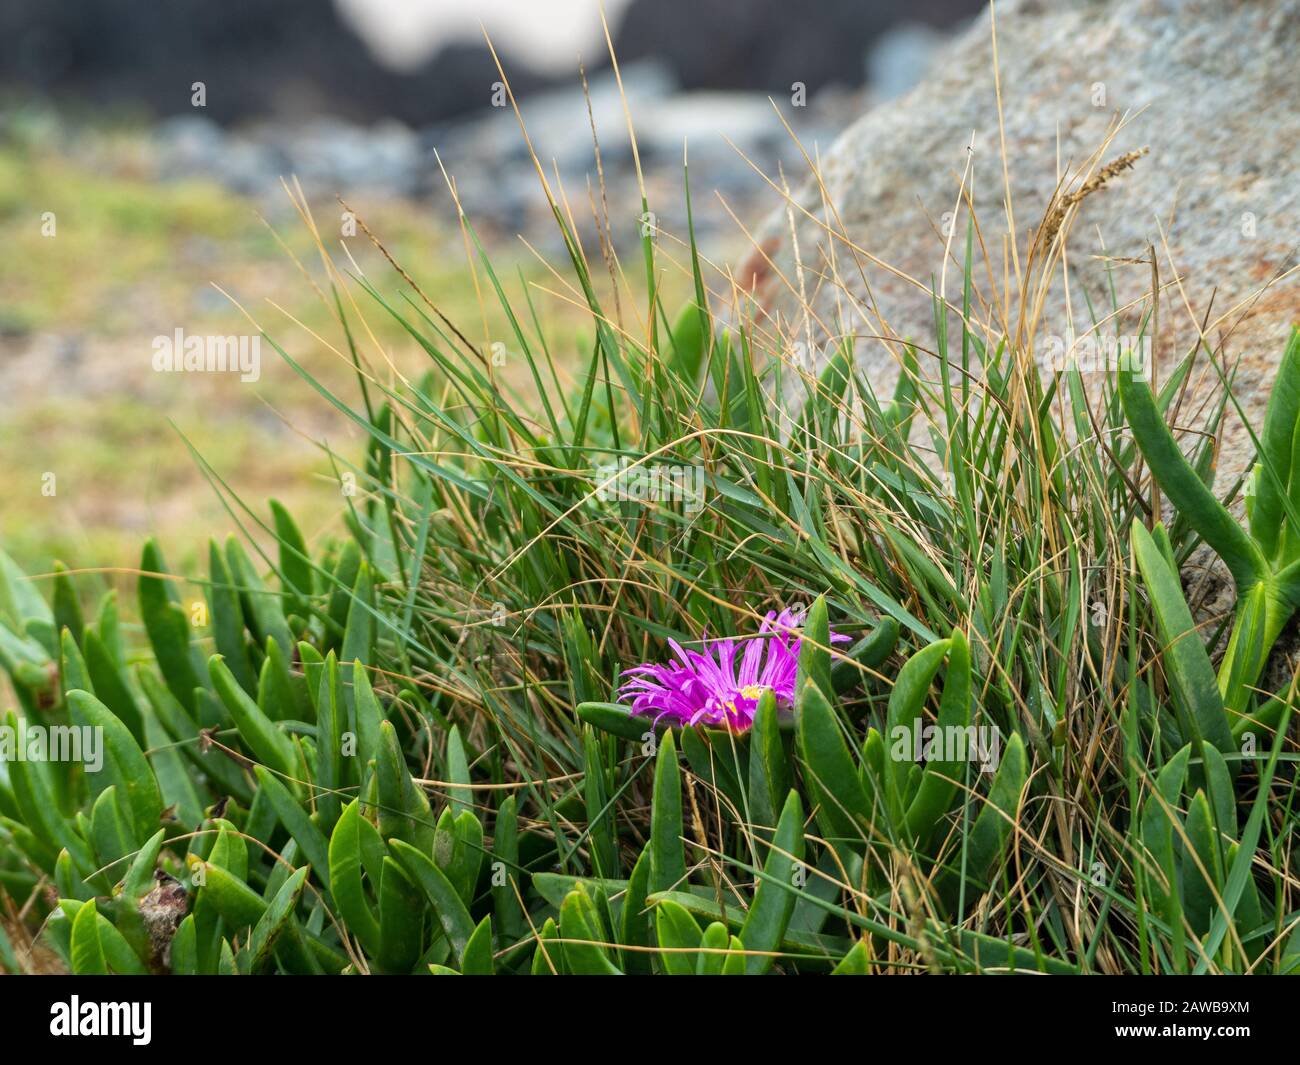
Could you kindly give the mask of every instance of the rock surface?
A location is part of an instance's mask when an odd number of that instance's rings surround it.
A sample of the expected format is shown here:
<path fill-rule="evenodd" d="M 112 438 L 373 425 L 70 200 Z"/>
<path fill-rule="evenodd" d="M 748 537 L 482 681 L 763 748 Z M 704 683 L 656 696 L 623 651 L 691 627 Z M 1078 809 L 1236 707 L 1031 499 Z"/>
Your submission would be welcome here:
<path fill-rule="evenodd" d="M 1036 353 L 1054 336 L 1080 335 L 1090 324 L 1087 299 L 1103 314 L 1112 307 L 1102 255 L 1144 261 L 1155 246 L 1162 282 L 1183 278 L 1161 298 L 1158 360 L 1188 352 L 1209 307 L 1209 339 L 1239 364 L 1239 394 L 1249 418 L 1258 426 L 1272 377 L 1292 322 L 1300 318 L 1300 274 L 1295 271 L 1300 233 L 1300 85 L 1295 58 L 1300 49 L 1300 0 L 1099 0 L 1057 3 L 1014 0 L 996 4 L 996 44 L 1016 247 L 1022 264 L 1063 174 L 1068 192 L 1101 164 L 1146 145 L 1151 152 L 1081 202 L 1067 241 L 1069 304 L 1059 261 L 1034 333 Z M 871 111 L 846 131 L 821 160 L 821 180 L 845 233 L 860 249 L 921 283 L 912 283 L 863 257 L 860 270 L 839 241 L 832 269 L 825 227 L 799 212 L 827 219 L 821 191 L 813 181 L 795 195 L 795 234 L 806 301 L 801 300 L 788 212 L 777 211 L 740 277 L 755 284 L 759 301 L 786 346 L 806 335 L 805 305 L 814 308 L 813 334 L 854 333 L 858 363 L 888 387 L 898 346 L 870 337 L 912 337 L 922 348 L 933 348 L 932 284 L 943 270 L 945 212 L 953 212 L 973 135 L 970 186 L 984 247 L 994 267 L 976 269 L 976 282 L 987 297 L 1003 281 L 1008 231 L 990 19 L 985 15 L 931 64 L 935 73 L 906 97 Z M 1151 291 L 1150 263 L 1112 262 L 1120 306 Z M 1250 460 L 1249 439 L 1239 426 L 1227 425 L 1219 465 L 1220 485 Z M 950 297 L 960 293 L 967 211 L 958 210 L 946 285 Z M 1136 314 L 1122 318 L 1121 334 L 1137 334 Z M 1124 124 L 1095 159 L 1112 126 Z"/>

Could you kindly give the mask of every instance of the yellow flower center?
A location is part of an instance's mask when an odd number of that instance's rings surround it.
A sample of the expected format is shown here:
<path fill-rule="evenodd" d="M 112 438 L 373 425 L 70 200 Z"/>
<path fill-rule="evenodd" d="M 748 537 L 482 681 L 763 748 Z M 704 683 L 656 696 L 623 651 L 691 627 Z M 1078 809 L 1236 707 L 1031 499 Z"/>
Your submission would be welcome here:
<path fill-rule="evenodd" d="M 750 701 L 757 701 L 766 689 L 764 685 L 750 684 L 739 690 L 738 696 Z M 734 700 L 722 704 L 723 710 L 732 717 L 740 716 Z"/>

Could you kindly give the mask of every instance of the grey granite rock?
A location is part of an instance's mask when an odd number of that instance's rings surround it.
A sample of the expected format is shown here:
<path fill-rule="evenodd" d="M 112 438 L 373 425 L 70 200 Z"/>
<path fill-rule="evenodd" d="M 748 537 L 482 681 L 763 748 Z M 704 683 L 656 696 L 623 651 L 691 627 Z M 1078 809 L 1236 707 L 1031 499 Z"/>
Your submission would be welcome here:
<path fill-rule="evenodd" d="M 869 337 L 913 337 L 923 349 L 934 346 L 931 282 L 943 274 L 945 234 L 973 138 L 970 185 L 984 245 L 999 281 L 1010 244 L 1004 198 L 1004 160 L 1014 212 L 1014 243 L 1022 264 L 1063 174 L 1074 189 L 1094 167 L 1143 146 L 1150 153 L 1080 202 L 1067 242 L 1069 304 L 1059 261 L 1033 331 L 1035 354 L 1054 336 L 1084 333 L 1090 323 L 1087 299 L 1104 314 L 1110 307 L 1106 257 L 1143 260 L 1154 245 L 1162 280 L 1183 279 L 1162 296 L 1157 360 L 1184 354 L 1196 339 L 1195 321 L 1209 312 L 1210 340 L 1240 364 L 1240 396 L 1256 425 L 1291 323 L 1300 317 L 1300 274 L 1295 272 L 1300 231 L 1300 0 L 1255 3 L 1242 0 L 1013 0 L 996 4 L 996 32 L 1004 133 L 999 131 L 991 23 L 987 15 L 937 56 L 925 81 L 907 96 L 871 110 L 844 133 L 822 159 L 821 182 L 837 214 L 830 216 L 815 181 L 797 192 L 794 228 L 785 209 L 776 211 L 740 277 L 754 284 L 769 327 L 788 346 L 808 334 L 854 333 L 858 361 L 888 388 L 899 345 Z M 1151 291 L 1150 264 L 1110 261 L 1120 305 Z M 1252 458 L 1246 433 L 1228 424 L 1220 457 L 1219 480 L 1240 471 Z M 960 210 L 947 273 L 948 293 L 959 293 L 967 212 Z M 865 255 L 825 236 L 829 217 Z M 986 297 L 993 287 L 982 265 L 975 275 Z M 1137 333 L 1136 313 L 1127 313 L 1121 332 Z M 1122 127 L 1093 159 L 1118 121 Z M 1012 312 L 1030 302 L 1012 296 Z"/>

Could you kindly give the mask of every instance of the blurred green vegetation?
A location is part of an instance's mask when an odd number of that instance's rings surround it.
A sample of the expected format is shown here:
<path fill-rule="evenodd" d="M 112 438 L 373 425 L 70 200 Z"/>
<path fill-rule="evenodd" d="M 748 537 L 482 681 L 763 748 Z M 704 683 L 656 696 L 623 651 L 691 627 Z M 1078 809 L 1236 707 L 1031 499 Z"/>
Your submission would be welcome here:
<path fill-rule="evenodd" d="M 223 374 L 157 374 L 151 369 L 152 338 L 182 328 L 189 334 L 251 335 L 255 330 L 233 299 L 316 377 L 354 402 L 358 393 L 344 338 L 327 301 L 328 279 L 310 231 L 285 192 L 257 204 L 210 182 L 160 182 L 151 177 L 141 134 L 106 130 L 79 152 L 13 137 L 0 143 L 0 222 L 8 238 L 0 276 L 0 541 L 28 569 L 42 574 L 56 557 L 81 568 L 134 566 L 142 535 L 156 535 L 181 571 L 194 570 L 211 536 L 219 539 L 236 528 L 186 446 L 187 439 L 242 499 L 281 498 L 299 516 L 309 536 L 334 527 L 344 504 L 328 457 L 315 443 L 322 440 L 353 458 L 362 450 L 354 428 L 262 343 L 260 380 L 249 384 Z M 426 204 L 358 196 L 348 202 L 423 291 L 466 335 L 485 344 L 512 336 L 485 279 L 469 267 L 464 235 Z M 527 283 L 561 365 L 569 351 L 586 344 L 575 305 L 539 292 L 534 283 L 555 287 L 548 269 L 517 239 L 492 249 L 498 272 L 515 283 Z M 410 290 L 360 229 L 340 247 L 342 206 L 332 198 L 315 198 L 309 205 L 323 242 L 341 271 L 361 271 L 386 297 Z M 356 341 L 376 374 L 420 374 L 429 364 L 417 345 L 349 278 L 350 295 L 367 322 Z M 524 365 L 507 363 L 499 373 L 531 388 Z M 47 212 L 54 214 L 54 236 L 46 235 Z"/>

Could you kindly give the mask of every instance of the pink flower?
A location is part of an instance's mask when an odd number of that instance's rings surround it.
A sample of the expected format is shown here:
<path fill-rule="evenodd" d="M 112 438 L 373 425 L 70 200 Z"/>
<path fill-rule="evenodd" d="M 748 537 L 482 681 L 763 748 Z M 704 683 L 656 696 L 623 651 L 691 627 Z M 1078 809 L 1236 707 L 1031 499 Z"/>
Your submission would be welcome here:
<path fill-rule="evenodd" d="M 676 658 L 664 664 L 646 663 L 623 672 L 628 679 L 619 690 L 620 701 L 629 702 L 633 713 L 678 725 L 705 725 L 743 732 L 750 728 L 758 702 L 765 691 L 772 691 L 780 708 L 793 706 L 804 613 L 769 611 L 754 638 L 734 637 L 703 641 L 703 651 L 685 650 L 674 640 L 668 642 Z M 831 643 L 847 642 L 849 638 L 832 632 Z"/>

